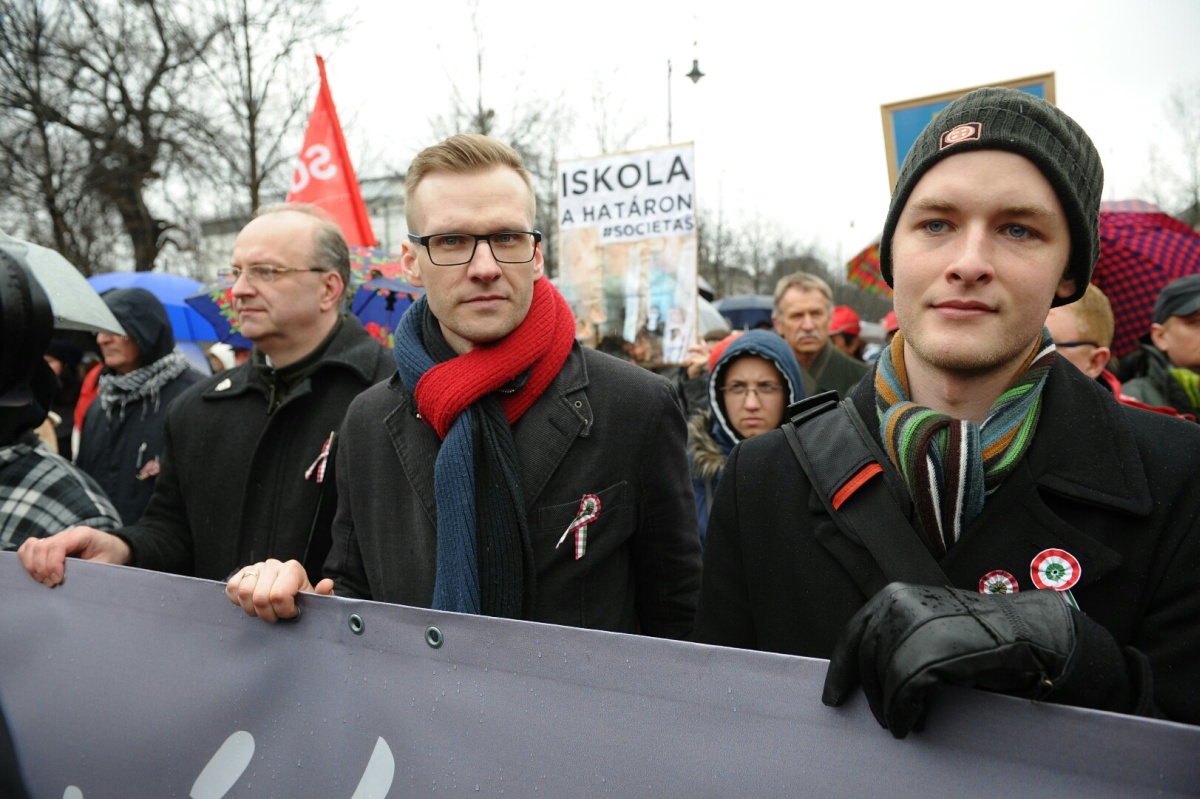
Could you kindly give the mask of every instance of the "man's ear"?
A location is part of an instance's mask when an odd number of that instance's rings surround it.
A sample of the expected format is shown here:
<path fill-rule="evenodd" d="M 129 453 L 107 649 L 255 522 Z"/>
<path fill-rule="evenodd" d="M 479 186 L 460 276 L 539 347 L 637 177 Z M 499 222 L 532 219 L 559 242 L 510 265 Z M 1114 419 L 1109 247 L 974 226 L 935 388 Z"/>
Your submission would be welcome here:
<path fill-rule="evenodd" d="M 1111 350 L 1107 347 L 1096 347 L 1092 351 L 1089 357 L 1088 366 L 1086 373 L 1089 377 L 1096 378 L 1106 369 L 1111 357 Z"/>
<path fill-rule="evenodd" d="M 774 312 L 771 316 L 771 321 L 774 329 L 779 335 L 784 335 L 783 331 L 780 329 L 778 316 Z"/>
<path fill-rule="evenodd" d="M 324 312 L 334 308 L 336 304 L 348 298 L 348 292 L 342 280 L 340 273 L 335 270 L 321 272 L 321 287 L 320 308 Z"/>
<path fill-rule="evenodd" d="M 544 275 L 544 255 L 542 249 L 542 242 L 535 243 L 535 260 L 534 258 L 535 267 L 534 272 L 535 278 L 539 278 Z"/>
<path fill-rule="evenodd" d="M 420 265 L 416 252 L 419 246 L 410 241 L 402 242 L 400 263 L 402 272 L 409 283 L 414 286 L 419 287 L 424 287 L 421 276 Z"/>
<path fill-rule="evenodd" d="M 1056 296 L 1060 299 L 1066 299 L 1074 295 L 1076 291 L 1077 283 L 1075 279 L 1070 277 L 1064 277 L 1060 282 L 1056 290 Z"/>
<path fill-rule="evenodd" d="M 1155 347 L 1164 352 L 1168 350 L 1167 333 L 1163 324 L 1157 323 L 1153 323 L 1150 328 L 1150 334 L 1151 340 Z"/>

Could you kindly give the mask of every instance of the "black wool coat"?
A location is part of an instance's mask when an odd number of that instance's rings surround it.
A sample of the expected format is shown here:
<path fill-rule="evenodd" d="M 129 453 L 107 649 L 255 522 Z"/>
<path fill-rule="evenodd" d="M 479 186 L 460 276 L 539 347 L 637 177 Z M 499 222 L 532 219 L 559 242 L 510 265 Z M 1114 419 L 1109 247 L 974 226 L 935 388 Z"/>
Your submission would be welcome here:
<path fill-rule="evenodd" d="M 987 501 L 983 511 L 939 563 L 956 588 L 978 591 L 981 577 L 996 569 L 1013 574 L 1022 591 L 1035 590 L 1029 571 L 1034 557 L 1047 548 L 1064 549 L 1079 559 L 1083 574 L 1072 592 L 1082 612 L 1101 624 L 1127 653 L 1138 651 L 1149 661 L 1153 685 L 1130 684 L 1131 694 L 1175 720 L 1200 724 L 1200 430 L 1192 423 L 1117 404 L 1110 394 L 1060 359 L 1052 369 L 1044 389 L 1042 411 L 1032 444 L 1010 475 Z M 702 642 L 827 659 L 850 617 L 888 580 L 865 547 L 842 532 L 825 512 L 780 430 L 741 443 L 731 454 L 710 517 L 696 636 Z M 861 415 L 874 430 L 873 375 L 849 392 Z M 920 528 L 910 501 L 902 507 L 916 530 Z"/>
<path fill-rule="evenodd" d="M 333 431 L 337 431 L 352 399 L 372 385 L 389 377 L 396 369 L 390 352 L 367 334 L 355 317 L 347 317 L 319 362 L 272 413 L 268 413 L 269 387 L 250 363 L 213 375 L 179 397 L 167 416 L 163 467 L 149 505 L 139 522 L 116 532 L 131 546 L 134 566 L 223 581 L 237 567 L 270 557 L 301 560 L 315 582 L 329 547 L 329 531 L 336 505 L 334 462 L 336 437 L 324 479 L 318 482 L 317 470 L 305 477 Z"/>
<path fill-rule="evenodd" d="M 623 361 L 576 345 L 554 381 L 513 427 L 536 572 L 536 601 L 531 621 L 682 639 L 691 633 L 700 578 L 700 543 L 685 450 L 685 423 L 671 382 Z M 441 443 L 433 428 L 418 416 L 414 396 L 398 377 L 359 396 L 348 411 L 338 455 L 339 506 L 326 574 L 334 579 L 336 594 L 423 607 L 432 605 L 437 549 L 434 465 Z M 558 547 L 585 494 L 597 494 L 601 504 L 600 517 L 588 526 L 586 553 L 575 560 L 571 537 Z"/>

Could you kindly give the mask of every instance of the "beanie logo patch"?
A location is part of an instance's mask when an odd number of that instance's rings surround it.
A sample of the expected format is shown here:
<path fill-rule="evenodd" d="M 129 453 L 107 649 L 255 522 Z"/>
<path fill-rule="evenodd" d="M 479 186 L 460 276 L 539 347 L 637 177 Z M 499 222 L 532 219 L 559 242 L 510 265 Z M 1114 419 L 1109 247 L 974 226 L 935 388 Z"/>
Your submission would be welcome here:
<path fill-rule="evenodd" d="M 978 122 L 971 122 L 959 125 L 943 133 L 940 138 L 939 147 L 939 151 L 953 145 L 967 141 L 980 140 L 982 136 L 982 125 Z"/>

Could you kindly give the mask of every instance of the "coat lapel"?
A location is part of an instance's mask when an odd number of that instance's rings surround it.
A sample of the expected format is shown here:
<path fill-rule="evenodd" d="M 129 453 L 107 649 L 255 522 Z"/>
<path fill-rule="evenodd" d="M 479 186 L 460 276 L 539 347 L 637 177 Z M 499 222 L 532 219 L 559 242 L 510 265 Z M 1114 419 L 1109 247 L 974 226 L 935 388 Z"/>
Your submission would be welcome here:
<path fill-rule="evenodd" d="M 415 418 L 417 413 L 414 396 L 403 387 L 398 376 L 393 376 L 388 387 L 396 393 L 398 400 L 397 406 L 386 415 L 384 423 L 410 486 L 418 498 L 431 523 L 436 526 L 436 505 L 434 489 L 434 464 L 442 443 L 433 428 L 421 421 L 414 424 L 407 421 L 410 417 Z"/>
<path fill-rule="evenodd" d="M 1141 458 L 1122 409 L 1099 385 L 1062 363 L 1057 363 L 1047 379 L 1041 416 L 1033 443 L 1019 464 L 986 503 L 983 512 L 940 563 L 953 585 L 973 589 L 984 575 L 993 570 L 1006 570 L 1016 578 L 1022 590 L 1033 590 L 1030 568 L 1033 558 L 1045 549 L 1063 549 L 1078 558 L 1083 571 L 1077 588 L 1085 588 L 1117 568 L 1122 557 L 1091 533 L 1057 514 L 1042 496 L 1065 499 L 1107 511 L 1144 516 L 1152 510 L 1152 499 Z M 816 536 L 849 573 L 861 575 L 860 586 L 865 592 L 876 585 L 882 574 L 862 545 L 830 525 Z M 873 377 L 866 378 L 850 392 L 863 419 L 873 419 Z M 821 509 L 818 498 L 810 497 L 810 514 Z M 911 503 L 904 503 L 906 516 L 912 521 Z"/>
<path fill-rule="evenodd" d="M 521 471 L 521 480 L 527 510 L 531 508 L 577 438 L 589 434 L 593 418 L 587 394 L 588 380 L 582 354 L 576 344 L 558 375 L 542 396 L 521 418 L 514 427 L 514 439 Z M 417 414 L 414 396 L 399 382 L 399 377 L 393 377 L 391 387 L 397 397 L 397 405 L 385 418 L 384 423 L 409 483 L 431 521 L 436 524 L 436 509 L 433 466 L 442 443 L 432 428 L 425 424 L 411 424 L 406 421 Z"/>
<path fill-rule="evenodd" d="M 1100 512 L 1122 513 L 1129 516 L 1148 516 L 1153 504 L 1145 470 L 1124 410 L 1097 383 L 1059 361 L 1046 381 L 1037 432 L 1025 456 L 984 507 L 984 512 L 949 552 L 942 565 L 956 584 L 964 585 L 996 568 L 1012 573 L 1022 590 L 1034 590 L 1031 568 L 1033 558 L 1046 549 L 1062 549 L 1078 558 L 1082 571 L 1073 593 L 1097 582 L 1121 564 L 1121 555 L 1103 542 L 1094 530 L 1080 529 L 1075 513 L 1064 518 L 1053 507 L 1092 506 Z"/>
<path fill-rule="evenodd" d="M 1037 555 L 1047 549 L 1061 549 L 1076 557 L 1081 564 L 1082 572 L 1076 590 L 1084 588 L 1113 571 L 1122 562 L 1119 554 L 1096 538 L 1054 513 L 1041 498 L 1028 462 L 1024 461 L 1016 467 L 997 492 L 988 500 L 983 513 L 943 558 L 941 565 L 954 584 L 965 589 L 975 587 L 983 576 L 995 570 L 1004 570 L 1013 576 L 1022 590 L 1035 590 L 1031 575 L 1031 564 Z"/>
<path fill-rule="evenodd" d="M 1126 416 L 1130 411 L 1122 406 L 1099 384 L 1060 361 L 1051 372 L 1045 388 L 1043 410 L 1034 442 L 1025 458 L 1033 477 L 1042 488 L 1060 496 L 1134 515 L 1146 516 L 1153 510 L 1153 500 L 1141 456 Z"/>
<path fill-rule="evenodd" d="M 1114 570 L 1122 562 L 1119 554 L 1101 541 L 1093 531 L 1079 528 L 1076 515 L 1066 519 L 1050 506 L 1063 499 L 1106 512 L 1145 516 L 1152 510 L 1152 499 L 1141 457 L 1121 407 L 1100 386 L 1060 361 L 1051 371 L 1044 390 L 1042 412 L 1033 441 L 1024 458 L 985 505 L 984 511 L 946 556 L 942 565 L 957 585 L 965 585 L 994 569 L 1003 569 L 1014 576 L 1023 590 L 1033 590 L 1030 567 L 1035 556 L 1047 549 L 1063 549 L 1078 559 L 1083 570 L 1075 591 L 1085 588 Z"/>
<path fill-rule="evenodd" d="M 583 356 L 579 346 L 575 344 L 558 375 L 544 393 L 517 422 L 513 429 L 527 511 L 531 508 L 577 438 L 587 436 L 591 428 L 593 417 L 588 398 L 588 379 Z"/>

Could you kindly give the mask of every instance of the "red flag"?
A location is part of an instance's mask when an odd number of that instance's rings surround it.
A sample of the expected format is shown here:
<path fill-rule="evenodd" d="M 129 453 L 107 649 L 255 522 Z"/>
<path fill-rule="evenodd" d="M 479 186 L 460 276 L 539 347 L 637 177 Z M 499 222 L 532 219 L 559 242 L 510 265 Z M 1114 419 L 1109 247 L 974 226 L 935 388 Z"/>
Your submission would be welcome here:
<path fill-rule="evenodd" d="M 374 247 L 377 243 L 373 233 L 357 179 L 352 166 L 327 80 L 323 58 L 316 56 L 321 79 L 317 101 L 311 116 L 288 196 L 287 202 L 311 203 L 319 206 L 332 215 L 342 230 L 348 244 Z"/>

